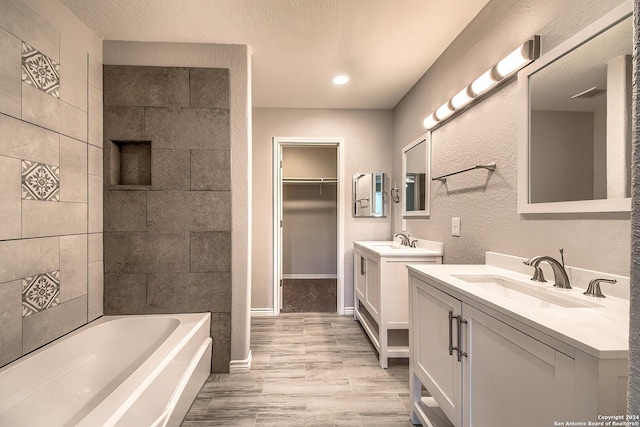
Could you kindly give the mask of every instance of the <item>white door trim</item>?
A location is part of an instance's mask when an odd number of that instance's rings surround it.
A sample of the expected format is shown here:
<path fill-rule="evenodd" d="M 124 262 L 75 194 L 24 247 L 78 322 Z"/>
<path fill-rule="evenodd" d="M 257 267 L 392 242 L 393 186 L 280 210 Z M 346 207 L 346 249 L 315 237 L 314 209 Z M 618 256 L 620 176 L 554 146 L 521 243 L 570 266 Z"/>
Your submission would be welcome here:
<path fill-rule="evenodd" d="M 273 221 L 273 312 L 275 316 L 279 315 L 281 306 L 281 295 L 279 283 L 281 276 L 281 262 L 280 257 L 282 244 L 280 222 L 282 218 L 282 193 L 280 161 L 282 157 L 282 148 L 286 146 L 317 146 L 321 145 L 337 147 L 337 172 L 338 176 L 337 195 L 337 298 L 337 310 L 340 315 L 345 315 L 344 298 L 344 251 L 345 205 L 343 199 L 345 194 L 344 189 L 344 137 L 336 137 L 315 138 L 310 137 L 273 137 L 273 204 L 272 209 Z"/>

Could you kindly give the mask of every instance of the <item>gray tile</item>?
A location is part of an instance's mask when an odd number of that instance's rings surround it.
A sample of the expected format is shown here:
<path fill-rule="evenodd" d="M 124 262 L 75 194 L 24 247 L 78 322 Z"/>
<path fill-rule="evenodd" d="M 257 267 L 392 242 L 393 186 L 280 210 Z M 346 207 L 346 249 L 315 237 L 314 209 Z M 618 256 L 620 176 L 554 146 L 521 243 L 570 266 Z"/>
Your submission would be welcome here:
<path fill-rule="evenodd" d="M 21 48 L 21 41 L 7 32 L 0 28 L 0 53 L 2 51 L 3 59 L 0 63 L 0 113 L 6 114 L 18 118 L 21 116 L 21 56 L 20 52 Z"/>
<path fill-rule="evenodd" d="M 22 2 L 17 0 L 5 0 L 0 3 L 0 26 L 12 34 L 19 39 L 27 42 L 55 60 L 59 62 L 59 31 L 55 28 L 43 17 L 34 11 Z"/>
<path fill-rule="evenodd" d="M 176 272 L 187 272 L 189 268 L 189 235 L 182 233 L 150 233 L 128 232 L 124 233 L 104 233 L 105 273 L 153 273 Z"/>
<path fill-rule="evenodd" d="M 105 98 L 104 105 L 143 106 L 164 107 L 189 105 L 189 73 L 188 68 L 105 65 L 103 69 L 103 83 Z"/>
<path fill-rule="evenodd" d="M 87 176 L 88 172 L 87 155 L 87 144 L 62 135 L 60 138 L 60 201 L 67 202 L 76 202 L 87 203 Z"/>
<path fill-rule="evenodd" d="M 221 150 L 191 150 L 191 190 L 231 190 L 230 177 L 230 152 Z"/>
<path fill-rule="evenodd" d="M 230 353 L 231 343 L 230 339 L 231 335 L 231 318 L 230 313 L 212 313 L 211 318 L 211 334 L 213 341 L 212 366 L 212 372 L 229 372 Z"/>
<path fill-rule="evenodd" d="M 404 407 L 396 393 L 382 393 L 378 394 L 372 393 L 351 393 L 348 398 L 340 394 L 328 396 L 316 396 L 310 401 L 306 409 L 314 411 L 355 411 L 362 412 L 376 408 L 377 411 L 385 412 L 398 411 L 403 411 Z"/>
<path fill-rule="evenodd" d="M 152 181 L 151 166 L 151 144 L 147 142 L 137 142 L 129 141 L 116 143 L 111 145 L 112 157 L 117 163 L 118 174 L 116 176 L 117 179 L 113 183 L 119 185 L 151 185 Z"/>
<path fill-rule="evenodd" d="M 103 183 L 102 177 L 92 175 L 88 175 L 88 232 L 92 233 L 103 232 Z"/>
<path fill-rule="evenodd" d="M 151 165 L 152 187 L 155 190 L 190 190 L 190 150 L 157 149 L 152 146 L 151 153 Z"/>
<path fill-rule="evenodd" d="M 88 321 L 91 321 L 97 318 L 103 314 L 104 277 L 103 268 L 103 261 L 96 261 L 88 264 Z"/>
<path fill-rule="evenodd" d="M 190 101 L 192 107 L 201 108 L 216 108 L 229 109 L 229 70 L 217 68 L 190 68 Z"/>
<path fill-rule="evenodd" d="M 88 111 L 87 107 L 88 89 L 88 55 L 82 46 L 81 42 L 73 38 L 77 35 L 68 31 L 63 31 L 60 35 L 60 63 L 63 64 L 60 70 L 60 99 L 84 111 Z"/>
<path fill-rule="evenodd" d="M 22 237 L 40 237 L 86 233 L 87 231 L 87 205 L 84 203 L 75 203 L 23 200 L 22 203 Z"/>
<path fill-rule="evenodd" d="M 59 135 L 55 133 L 29 123 L 0 114 L 0 155 L 38 162 L 59 166 Z"/>
<path fill-rule="evenodd" d="M 85 295 L 27 317 L 23 318 L 23 350 L 25 353 L 33 350 L 52 341 L 69 332 L 81 326 L 87 322 L 87 299 Z"/>
<path fill-rule="evenodd" d="M 145 108 L 145 137 L 153 141 L 154 147 L 159 148 L 188 149 L 205 149 L 228 150 L 230 138 L 229 115 L 228 110 L 214 109 L 174 108 Z"/>
<path fill-rule="evenodd" d="M 231 304 L 231 278 L 230 273 L 167 273 L 163 274 L 149 274 L 147 278 L 147 313 L 164 313 L 171 312 L 175 313 L 186 312 L 229 312 Z"/>
<path fill-rule="evenodd" d="M 263 393 L 268 394 L 292 394 L 296 395 L 301 394 L 328 394 L 335 393 L 337 394 L 350 392 L 350 385 L 348 379 L 329 379 L 325 378 L 319 379 L 315 379 L 305 378 L 305 381 L 285 380 L 280 379 L 272 380 L 266 379 L 263 386 Z"/>
<path fill-rule="evenodd" d="M 0 259 L 7 260 L 11 258 L 12 262 L 8 262 L 0 263 L 0 283 L 14 280 L 45 272 L 59 270 L 59 237 L 51 237 L 49 238 L 0 241 Z"/>
<path fill-rule="evenodd" d="M 79 109 L 49 95 L 29 85 L 22 84 L 22 116 L 24 120 L 29 122 L 70 137 L 86 142 L 87 138 L 87 113 Z"/>
<path fill-rule="evenodd" d="M 87 272 L 88 274 L 87 237 L 86 233 L 81 235 L 65 236 L 60 236 L 60 302 L 63 303 L 67 301 L 87 294 Z"/>
<path fill-rule="evenodd" d="M 231 271 L 231 232 L 201 232 L 199 233 L 191 233 L 191 247 L 190 251 L 191 257 L 191 272 L 210 272 Z"/>
<path fill-rule="evenodd" d="M 21 237 L 21 171 L 21 161 L 17 159 L 0 156 L 0 201 L 0 219 L 0 240 L 16 239 Z"/>
<path fill-rule="evenodd" d="M 104 106 L 103 115 L 103 130 L 105 140 L 140 140 L 144 138 L 144 107 L 112 106 Z"/>
<path fill-rule="evenodd" d="M 230 192 L 189 192 L 167 191 L 154 191 L 147 194 L 147 230 L 152 232 L 226 231 L 231 231 Z"/>
<path fill-rule="evenodd" d="M 89 126 L 88 135 L 88 144 L 102 148 L 103 144 L 103 95 L 101 91 L 92 86 L 89 86 L 88 91 L 88 122 Z"/>
<path fill-rule="evenodd" d="M 108 315 L 131 314 L 146 314 L 146 274 L 104 274 L 104 314 Z"/>
<path fill-rule="evenodd" d="M 103 261 L 103 233 L 96 233 L 94 234 L 88 234 L 88 262 L 92 263 L 96 261 Z"/>
<path fill-rule="evenodd" d="M 104 231 L 146 231 L 146 214 L 147 192 L 141 191 L 106 191 L 104 199 Z"/>
<path fill-rule="evenodd" d="M 225 374 L 210 377 L 197 398 L 198 406 L 186 415 L 184 426 L 189 419 L 208 425 L 216 425 L 219 419 L 229 420 L 256 415 L 256 425 L 351 425 L 360 426 L 377 425 L 404 426 L 409 420 L 409 413 L 405 406 L 409 391 L 408 364 L 392 364 L 393 375 L 387 375 L 386 370 L 380 369 L 375 352 L 369 345 L 365 334 L 351 316 L 339 316 L 334 313 L 284 314 L 278 317 L 252 318 L 251 327 L 252 371 L 246 374 Z M 359 365 L 355 353 L 361 359 L 360 350 L 366 348 L 374 363 Z M 350 337 L 351 341 L 339 344 L 337 336 Z"/>
<path fill-rule="evenodd" d="M 324 411 L 296 411 L 292 413 L 285 411 L 275 412 L 271 413 L 259 412 L 256 421 L 256 426 L 271 426 L 275 427 L 286 426 L 341 426 L 363 427 L 363 425 L 357 412 L 350 412 L 346 411 L 334 412 L 328 413 Z"/>
<path fill-rule="evenodd" d="M 1 366 L 19 357 L 22 355 L 22 313 L 21 308 L 22 304 L 21 295 L 21 281 L 18 280 L 0 284 L 0 329 L 3 333 L 0 333 L 0 366 Z"/>

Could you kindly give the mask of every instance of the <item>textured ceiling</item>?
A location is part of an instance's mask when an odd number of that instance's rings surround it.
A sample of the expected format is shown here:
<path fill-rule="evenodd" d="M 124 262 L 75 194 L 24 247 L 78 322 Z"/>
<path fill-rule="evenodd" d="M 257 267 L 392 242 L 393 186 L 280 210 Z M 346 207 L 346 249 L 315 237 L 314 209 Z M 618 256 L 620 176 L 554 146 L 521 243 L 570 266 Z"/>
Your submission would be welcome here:
<path fill-rule="evenodd" d="M 151 41 L 235 44 L 248 44 L 252 50 L 253 105 L 259 107 L 304 108 L 393 108 L 437 58 L 489 0 L 108 0 L 60 0 L 104 40 Z M 331 84 L 332 75 L 342 71 L 351 75 L 352 83 L 337 88 Z"/>

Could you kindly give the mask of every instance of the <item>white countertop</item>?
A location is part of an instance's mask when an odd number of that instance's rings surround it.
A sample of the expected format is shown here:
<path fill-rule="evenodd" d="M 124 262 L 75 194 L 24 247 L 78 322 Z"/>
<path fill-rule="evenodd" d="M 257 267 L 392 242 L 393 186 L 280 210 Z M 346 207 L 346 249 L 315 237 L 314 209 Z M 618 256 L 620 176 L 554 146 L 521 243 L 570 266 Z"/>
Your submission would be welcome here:
<path fill-rule="evenodd" d="M 417 248 L 399 245 L 401 246 L 394 245 L 394 241 L 354 241 L 354 245 L 363 248 L 380 256 L 389 257 L 423 256 L 443 256 L 442 243 L 423 241 L 419 242 L 428 247 L 415 247 Z"/>
<path fill-rule="evenodd" d="M 599 298 L 582 295 L 585 289 L 561 289 L 553 287 L 552 275 L 548 283 L 538 284 L 530 280 L 531 276 L 488 265 L 408 265 L 409 270 L 417 274 L 443 291 L 471 305 L 476 302 L 485 306 L 595 357 L 604 359 L 628 357 L 629 343 L 629 301 L 613 297 Z M 570 308 L 558 307 L 538 308 L 527 305 L 458 278 L 453 275 L 495 275 L 518 281 L 529 286 L 539 286 L 549 293 L 554 292 L 587 302 L 600 305 L 598 307 L 588 307 Z"/>

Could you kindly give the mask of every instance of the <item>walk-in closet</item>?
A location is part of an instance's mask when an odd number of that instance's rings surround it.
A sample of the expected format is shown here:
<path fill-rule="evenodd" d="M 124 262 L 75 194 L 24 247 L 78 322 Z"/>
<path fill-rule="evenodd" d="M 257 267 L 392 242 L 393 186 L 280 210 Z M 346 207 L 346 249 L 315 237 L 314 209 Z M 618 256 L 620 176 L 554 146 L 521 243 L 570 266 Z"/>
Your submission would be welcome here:
<path fill-rule="evenodd" d="M 281 312 L 337 312 L 337 231 L 338 227 L 337 190 L 337 146 L 311 146 L 283 146 L 282 153 L 282 262 Z"/>

